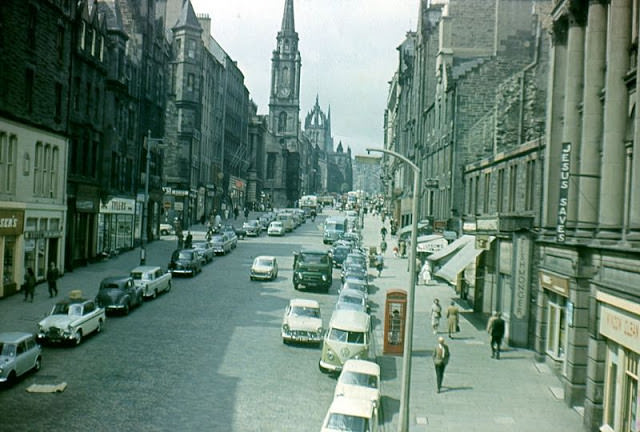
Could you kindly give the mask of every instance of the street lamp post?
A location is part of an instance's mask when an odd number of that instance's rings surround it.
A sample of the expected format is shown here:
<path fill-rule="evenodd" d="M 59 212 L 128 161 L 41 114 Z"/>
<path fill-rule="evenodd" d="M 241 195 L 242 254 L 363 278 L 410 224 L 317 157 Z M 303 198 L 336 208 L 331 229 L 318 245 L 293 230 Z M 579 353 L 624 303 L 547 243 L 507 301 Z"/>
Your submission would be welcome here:
<path fill-rule="evenodd" d="M 409 277 L 410 279 L 407 300 L 407 310 L 405 326 L 405 336 L 403 356 L 400 408 L 399 432 L 407 432 L 409 419 L 410 384 L 412 357 L 414 302 L 416 278 L 417 223 L 418 221 L 419 201 L 421 194 L 421 169 L 406 157 L 393 151 L 385 149 L 367 148 L 367 152 L 379 152 L 391 155 L 401 160 L 406 163 L 413 169 L 414 175 L 413 200 L 412 209 L 411 244 L 409 259 Z"/>
<path fill-rule="evenodd" d="M 149 210 L 148 206 L 149 196 L 150 169 L 151 153 L 151 144 L 154 142 L 161 142 L 161 139 L 151 139 L 151 131 L 149 130 L 144 140 L 146 145 L 146 162 L 145 181 L 144 200 L 142 220 L 142 227 L 140 259 L 140 265 L 144 265 L 146 262 L 146 244 L 148 241 L 147 228 L 148 230 L 148 216 Z"/>

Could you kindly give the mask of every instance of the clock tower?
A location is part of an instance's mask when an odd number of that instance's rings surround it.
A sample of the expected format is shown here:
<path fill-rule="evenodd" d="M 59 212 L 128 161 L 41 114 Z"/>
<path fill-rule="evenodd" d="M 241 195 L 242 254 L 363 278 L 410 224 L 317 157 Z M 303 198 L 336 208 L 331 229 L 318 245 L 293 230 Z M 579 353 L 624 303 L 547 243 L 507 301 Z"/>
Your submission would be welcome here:
<path fill-rule="evenodd" d="M 269 106 L 269 127 L 281 145 L 289 151 L 296 152 L 298 145 L 299 121 L 299 99 L 301 59 L 298 49 L 298 35 L 295 30 L 293 0 L 285 0 L 285 5 L 281 28 L 277 35 L 277 45 L 272 55 L 271 84 Z"/>

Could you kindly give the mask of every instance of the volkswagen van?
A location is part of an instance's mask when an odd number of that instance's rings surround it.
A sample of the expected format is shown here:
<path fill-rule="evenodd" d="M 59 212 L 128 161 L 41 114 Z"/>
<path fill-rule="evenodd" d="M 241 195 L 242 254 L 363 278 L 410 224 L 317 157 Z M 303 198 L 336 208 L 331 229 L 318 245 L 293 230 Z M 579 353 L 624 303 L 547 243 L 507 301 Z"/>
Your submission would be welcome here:
<path fill-rule="evenodd" d="M 328 330 L 325 334 L 323 342 L 321 358 L 319 362 L 319 368 L 322 372 L 329 373 L 336 373 L 341 371 L 344 363 L 350 359 L 367 359 L 369 355 L 369 349 L 371 337 L 370 332 L 370 317 L 367 313 L 353 310 L 344 310 L 334 310 L 330 322 Z"/>

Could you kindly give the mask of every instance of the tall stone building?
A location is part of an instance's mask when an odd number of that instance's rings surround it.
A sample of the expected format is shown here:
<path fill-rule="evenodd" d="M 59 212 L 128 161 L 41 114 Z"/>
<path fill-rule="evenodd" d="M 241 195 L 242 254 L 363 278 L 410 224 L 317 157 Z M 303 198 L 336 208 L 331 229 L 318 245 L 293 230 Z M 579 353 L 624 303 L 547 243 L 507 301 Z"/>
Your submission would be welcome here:
<path fill-rule="evenodd" d="M 76 107 L 68 103 L 71 53 L 79 50 L 76 34 L 81 30 L 76 25 L 85 5 L 77 2 L 25 2 L 21 0 L 6 0 L 0 4 L 0 55 L 2 78 L 0 82 L 0 298 L 12 295 L 20 289 L 27 268 L 32 267 L 38 280 L 45 279 L 48 262 L 54 262 L 61 270 L 65 266 L 65 228 L 67 216 L 67 162 L 69 141 L 67 133 L 70 113 Z M 99 42 L 104 33 L 97 33 L 96 37 Z"/>

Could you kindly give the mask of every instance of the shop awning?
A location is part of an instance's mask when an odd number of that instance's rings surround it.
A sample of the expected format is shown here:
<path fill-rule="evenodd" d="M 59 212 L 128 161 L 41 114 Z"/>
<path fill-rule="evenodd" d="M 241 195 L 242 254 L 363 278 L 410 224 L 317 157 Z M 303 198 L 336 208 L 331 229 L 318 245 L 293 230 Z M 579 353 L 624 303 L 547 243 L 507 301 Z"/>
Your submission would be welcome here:
<path fill-rule="evenodd" d="M 470 235 L 463 235 L 458 239 L 454 241 L 439 251 L 434 253 L 427 258 L 432 261 L 437 261 L 450 255 L 454 253 L 458 250 L 462 248 L 469 243 L 473 243 L 475 241 L 475 237 Z"/>
<path fill-rule="evenodd" d="M 475 245 L 475 241 L 471 241 L 467 243 L 440 268 L 435 274 L 437 276 L 442 278 L 455 285 L 457 281 L 458 274 L 471 264 L 475 262 L 475 259 L 486 249 L 476 249 Z M 489 235 L 489 242 L 493 241 L 495 237 Z M 473 240 L 475 240 L 474 236 L 469 236 Z"/>

